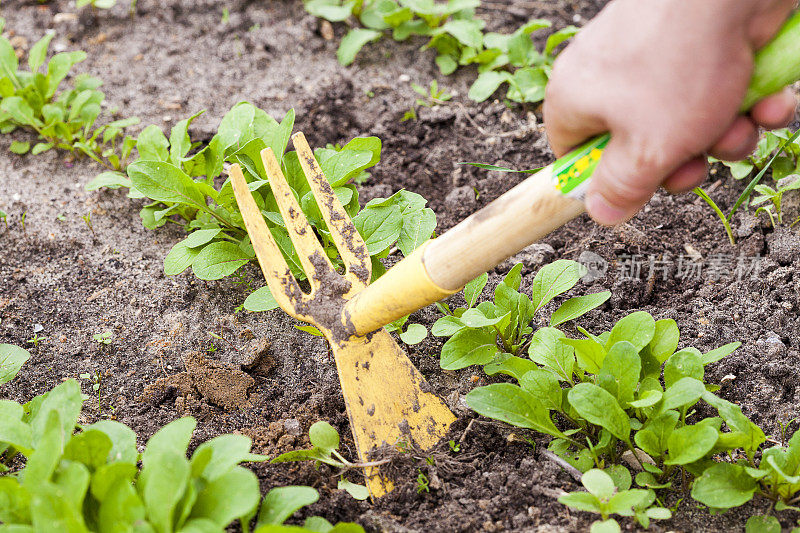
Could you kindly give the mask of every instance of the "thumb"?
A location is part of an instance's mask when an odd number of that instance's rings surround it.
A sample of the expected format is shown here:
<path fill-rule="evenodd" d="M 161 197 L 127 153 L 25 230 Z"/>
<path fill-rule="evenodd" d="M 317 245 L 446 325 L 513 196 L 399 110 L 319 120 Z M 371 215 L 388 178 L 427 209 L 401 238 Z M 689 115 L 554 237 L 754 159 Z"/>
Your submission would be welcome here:
<path fill-rule="evenodd" d="M 612 137 L 600 160 L 596 169 L 592 176 L 585 200 L 586 210 L 593 219 L 600 224 L 609 226 L 619 224 L 633 217 L 640 208 L 647 202 L 670 172 L 657 158 L 648 158 L 641 155 L 641 150 L 634 149 L 630 144 L 617 137 Z"/>

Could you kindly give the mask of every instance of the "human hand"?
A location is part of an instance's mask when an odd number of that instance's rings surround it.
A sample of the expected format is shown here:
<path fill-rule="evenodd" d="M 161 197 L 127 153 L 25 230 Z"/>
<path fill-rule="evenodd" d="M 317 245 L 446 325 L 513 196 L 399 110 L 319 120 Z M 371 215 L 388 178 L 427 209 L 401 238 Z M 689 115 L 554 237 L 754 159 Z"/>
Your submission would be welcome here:
<path fill-rule="evenodd" d="M 661 185 L 672 193 L 690 190 L 704 180 L 707 174 L 706 153 L 723 160 L 740 160 L 753 151 L 758 139 L 758 125 L 770 129 L 786 126 L 794 116 L 796 100 L 788 89 L 759 101 L 746 116 L 738 113 L 751 78 L 754 53 L 777 32 L 795 4 L 794 0 L 614 0 L 578 34 L 572 43 L 558 56 L 547 90 L 544 109 L 546 131 L 557 157 L 594 135 L 610 131 L 612 137 L 592 177 L 586 198 L 586 209 L 597 222 L 610 226 L 631 218 Z"/>

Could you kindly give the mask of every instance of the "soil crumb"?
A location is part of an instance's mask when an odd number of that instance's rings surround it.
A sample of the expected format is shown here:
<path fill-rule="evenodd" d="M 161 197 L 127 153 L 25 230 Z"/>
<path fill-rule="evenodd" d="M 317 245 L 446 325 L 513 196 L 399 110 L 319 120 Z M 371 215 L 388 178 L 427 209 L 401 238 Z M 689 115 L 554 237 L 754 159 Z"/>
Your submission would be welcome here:
<path fill-rule="evenodd" d="M 228 367 L 221 363 L 209 360 L 200 353 L 195 351 L 187 354 L 184 358 L 187 371 L 160 378 L 154 383 L 146 387 L 142 395 L 142 400 L 154 404 L 158 405 L 178 397 L 188 397 L 196 393 L 209 403 L 216 405 L 228 411 L 234 410 L 244 407 L 249 399 L 248 392 L 255 383 L 253 378 L 240 370 Z"/>

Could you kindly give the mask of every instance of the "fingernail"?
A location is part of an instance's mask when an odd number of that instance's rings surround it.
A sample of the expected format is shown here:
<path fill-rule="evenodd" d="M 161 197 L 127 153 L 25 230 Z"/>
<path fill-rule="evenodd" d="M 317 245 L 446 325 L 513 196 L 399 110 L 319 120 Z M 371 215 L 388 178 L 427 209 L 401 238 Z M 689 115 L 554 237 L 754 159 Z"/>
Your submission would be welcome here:
<path fill-rule="evenodd" d="M 627 212 L 622 209 L 611 205 L 600 193 L 593 192 L 588 194 L 585 203 L 587 211 L 592 218 L 601 225 L 611 226 L 616 225 L 624 221 L 627 217 Z"/>

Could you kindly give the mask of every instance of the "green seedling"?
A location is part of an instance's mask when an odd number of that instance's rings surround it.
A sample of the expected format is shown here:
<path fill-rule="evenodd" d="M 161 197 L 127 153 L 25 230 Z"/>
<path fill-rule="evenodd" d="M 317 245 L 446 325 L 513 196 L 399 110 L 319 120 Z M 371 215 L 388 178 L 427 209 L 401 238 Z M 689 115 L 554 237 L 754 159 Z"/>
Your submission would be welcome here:
<path fill-rule="evenodd" d="M 26 226 L 27 210 L 22 213 L 20 221 L 23 231 L 24 234 L 26 231 Z"/>
<path fill-rule="evenodd" d="M 97 397 L 98 410 L 98 414 L 102 416 L 101 396 L 101 392 L 100 392 L 102 380 L 102 376 L 101 372 L 97 370 L 91 373 L 83 373 L 79 374 L 79 378 L 89 381 L 92 385 L 91 384 L 92 391 L 96 393 Z"/>
<path fill-rule="evenodd" d="M 429 480 L 427 476 L 418 468 L 417 483 L 417 493 L 420 494 L 423 492 L 428 493 L 430 492 Z"/>
<path fill-rule="evenodd" d="M 581 481 L 587 492 L 573 492 L 559 498 L 559 502 L 577 510 L 601 514 L 601 520 L 594 522 L 591 527 L 591 533 L 619 533 L 621 529 L 618 523 L 611 515 L 616 515 L 636 518 L 640 525 L 648 529 L 651 519 L 670 519 L 672 515 L 669 509 L 652 506 L 655 501 L 655 492 L 650 489 L 631 489 L 631 474 L 619 476 L 614 478 L 602 470 L 592 469 L 583 474 Z"/>
<path fill-rule="evenodd" d="M 107 172 L 98 176 L 87 185 L 87 190 L 127 187 L 131 198 L 147 198 L 151 201 L 140 212 L 143 225 L 150 230 L 171 223 L 183 226 L 191 234 L 166 254 L 164 265 L 166 275 L 176 275 L 189 268 L 202 280 L 216 280 L 229 276 L 254 259 L 255 254 L 241 218 L 229 179 L 219 180 L 225 163 L 240 163 L 258 205 L 294 276 L 300 280 L 306 279 L 299 258 L 291 243 L 260 158 L 260 151 L 267 147 L 280 156 L 283 171 L 327 254 L 337 266 L 343 266 L 300 166 L 296 152 L 286 150 L 294 124 L 294 113 L 290 110 L 280 123 L 250 103 L 235 105 L 223 118 L 216 134 L 204 148 L 189 139 L 188 127 L 197 114 L 176 124 L 167 138 L 157 125 L 147 126 L 136 141 L 140 159 L 128 166 L 127 173 Z M 338 197 L 353 220 L 373 259 L 373 274 L 376 278 L 386 270 L 379 261 L 397 247 L 405 256 L 430 237 L 436 225 L 435 215 L 420 195 L 402 190 L 388 198 L 371 200 L 361 210 L 354 180 L 362 179 L 367 170 L 380 161 L 381 142 L 377 137 L 355 138 L 344 146 L 316 149 L 315 155 Z M 250 294 L 243 306 L 250 311 L 264 311 L 278 307 L 268 288 L 264 287 Z"/>
<path fill-rule="evenodd" d="M 756 210 L 756 214 L 763 211 L 769 215 L 772 226 L 775 227 L 776 217 L 779 224 L 783 224 L 783 215 L 781 207 L 783 195 L 789 191 L 800 189 L 800 175 L 792 174 L 783 179 L 789 183 L 774 188 L 761 184 L 755 186 L 754 191 L 759 194 L 751 200 L 751 205 L 758 206 L 770 202 L 771 205 L 767 205 L 760 207 Z M 772 209 L 774 209 L 775 216 L 773 216 Z"/>
<path fill-rule="evenodd" d="M 32 338 L 27 340 L 26 342 L 30 344 L 33 344 L 37 348 L 40 342 L 45 342 L 48 338 L 45 336 L 41 337 L 36 333 L 35 332 Z"/>
<path fill-rule="evenodd" d="M 302 461 L 314 461 L 316 465 L 323 463 L 341 470 L 335 475 L 339 476 L 338 488 L 345 490 L 356 499 L 365 500 L 370 496 L 366 486 L 355 484 L 346 480 L 343 476 L 347 470 L 357 468 L 366 468 L 379 466 L 388 462 L 388 460 L 376 461 L 368 463 L 353 463 L 344 458 L 339 452 L 340 438 L 335 428 L 325 421 L 320 421 L 313 424 L 309 430 L 309 438 L 312 445 L 311 449 L 297 450 L 285 453 L 273 459 L 270 463 L 276 463 Z"/>
<path fill-rule="evenodd" d="M 230 19 L 230 13 L 228 8 L 223 8 L 222 11 L 221 24 L 228 24 Z"/>
<path fill-rule="evenodd" d="M 8 228 L 7 213 L 2 210 L 0 210 L 0 219 L 2 219 L 6 228 L 7 230 Z"/>
<path fill-rule="evenodd" d="M 56 215 L 56 219 L 61 222 L 67 221 L 66 220 L 66 218 L 64 214 L 62 213 L 58 213 L 60 214 Z"/>
<path fill-rule="evenodd" d="M 87 5 L 91 5 L 93 9 L 109 9 L 116 5 L 116 0 L 76 0 L 76 7 L 81 8 Z"/>
<path fill-rule="evenodd" d="M 113 341 L 113 335 L 111 331 L 106 331 L 101 333 L 97 333 L 92 336 L 92 339 L 99 344 L 104 345 L 110 345 Z"/>
<path fill-rule="evenodd" d="M 428 89 L 425 88 L 415 83 L 411 84 L 412 89 L 422 97 L 416 99 L 415 104 L 404 115 L 401 121 L 413 120 L 417 120 L 417 107 L 431 107 L 444 104 L 453 97 L 444 90 L 439 90 L 437 80 L 432 80 Z"/>
<path fill-rule="evenodd" d="M 0 344 L 0 385 L 7 383 L 14 379 L 22 367 L 30 358 L 30 353 L 18 346 L 7 344 Z"/>
<path fill-rule="evenodd" d="M 423 49 L 434 49 L 437 54 L 435 61 L 441 73 L 445 75 L 451 74 L 460 66 L 477 64 L 479 75 L 469 90 L 469 97 L 476 101 L 487 100 L 502 84 L 508 84 L 507 99 L 516 102 L 538 103 L 544 96 L 544 91 L 559 45 L 575 35 L 578 29 L 571 25 L 549 35 L 543 51 L 536 50 L 531 39 L 532 33 L 552 26 L 548 20 L 533 19 L 509 35 L 484 31 L 485 22 L 475 16 L 475 10 L 480 4 L 480 0 L 450 0 L 445 3 L 431 1 L 391 0 L 305 0 L 304 5 L 309 13 L 332 22 L 341 22 L 352 16 L 364 26 L 351 29 L 341 41 L 337 54 L 339 62 L 343 65 L 351 64 L 361 49 L 367 44 L 377 40 L 390 31 L 394 40 L 403 41 L 413 36 L 423 36 L 429 39 Z M 406 114 L 407 119 L 414 118 L 415 110 Z"/>
<path fill-rule="evenodd" d="M 747 204 L 753 192 L 760 183 L 768 170 L 772 168 L 774 177 L 776 181 L 795 173 L 800 172 L 798 158 L 800 154 L 799 130 L 793 133 L 786 129 L 767 132 L 760 142 L 754 156 L 749 160 L 737 162 L 721 162 L 730 168 L 733 178 L 742 179 L 749 176 L 756 168 L 759 172 L 754 176 L 739 196 L 728 214 L 724 214 L 722 210 L 701 187 L 694 188 L 693 192 L 703 199 L 714 211 L 721 221 L 732 245 L 736 243 L 731 226 L 732 217 L 742 206 Z M 766 207 L 758 209 L 757 213 L 762 211 L 768 214 L 774 226 L 774 220 L 771 208 Z M 718 160 L 711 158 L 710 161 L 717 162 Z"/>
<path fill-rule="evenodd" d="M 93 227 L 93 223 L 91 217 L 91 211 L 81 217 L 84 222 L 92 234 L 92 236 L 96 238 L 96 234 Z"/>
<path fill-rule="evenodd" d="M 224 531 L 236 520 L 245 532 L 254 518 L 257 532 L 277 531 L 295 511 L 318 500 L 319 494 L 311 487 L 279 487 L 271 490 L 261 502 L 258 477 L 239 463 L 266 461 L 267 457 L 250 453 L 251 439 L 242 435 L 222 435 L 202 443 L 187 457 L 188 448 L 196 423 L 193 418 L 181 418 L 159 429 L 148 441 L 142 453 L 138 452 L 136 434 L 128 427 L 115 421 L 105 420 L 75 430 L 83 401 L 79 383 L 70 379 L 24 405 L 8 400 L 0 401 L 0 470 L 7 472 L 12 461 L 21 468 L 0 477 L 0 514 L 5 528 L 31 532 L 43 523 L 48 531 L 55 524 L 74 524 L 73 531 Z M 304 531 L 363 532 L 359 525 L 342 523 L 335 526 L 320 517 L 306 519 Z"/>
<path fill-rule="evenodd" d="M 557 326 L 580 315 L 591 300 L 569 299 L 550 316 L 550 326 L 537 328 L 530 338 L 507 333 L 507 313 L 522 317 L 526 332 L 542 294 L 550 299 L 574 286 L 578 273 L 568 273 L 578 267 L 562 260 L 542 268 L 534 280 L 530 300 L 515 291 L 519 286 L 519 269 L 513 270 L 497 288 L 493 307 L 480 303 L 481 314 L 469 313 L 481 293 L 486 279 L 478 279 L 464 289 L 468 306 L 451 313 L 443 303 L 440 307 L 448 314 L 434 325 L 434 333 L 451 336 L 442 351 L 442 367 L 482 364 L 487 374 L 505 373 L 518 383 L 496 383 L 474 389 L 465 396 L 466 405 L 481 415 L 552 436 L 548 449 L 582 472 L 603 468 L 615 480 L 627 478 L 627 486 L 615 485 L 620 492 L 630 488 L 631 473 L 622 463 L 636 465 L 635 484 L 646 491 L 667 491 L 679 486 L 698 501 L 715 510 L 743 505 L 756 494 L 764 495 L 784 508 L 800 504 L 800 430 L 783 446 L 761 449 L 767 439 L 763 431 L 744 415 L 740 407 L 713 394 L 720 387 L 704 382 L 705 368 L 734 352 L 741 343 L 731 343 L 704 353 L 690 346 L 677 350 L 681 338 L 676 322 L 670 319 L 656 320 L 648 313 L 638 310 L 618 320 L 609 331 L 594 334 L 576 325 L 583 338 L 568 338 Z M 640 511 L 627 515 L 598 504 L 595 496 L 571 496 L 570 502 L 591 500 L 586 509 L 600 513 L 605 521 L 596 527 L 615 528 L 608 515 L 635 516 L 644 525 L 652 499 L 630 503 Z M 703 417 L 698 414 L 716 411 L 716 416 Z M 713 458 L 723 455 L 729 461 L 717 462 Z M 499 309 L 500 302 L 512 302 Z M 619 497 L 627 502 L 633 496 Z"/>
<path fill-rule="evenodd" d="M 102 126 L 95 127 L 105 95 L 97 89 L 103 84 L 100 80 L 87 75 L 78 75 L 73 78 L 72 89 L 60 91 L 60 87 L 74 65 L 84 60 L 87 55 L 82 51 L 55 53 L 45 67 L 48 48 L 54 34 L 49 33 L 32 46 L 28 56 L 28 71 L 21 70 L 14 49 L 6 38 L 0 37 L 0 102 L 0 133 L 9 133 L 20 127 L 36 132 L 40 141 L 32 146 L 28 142 L 12 142 L 11 151 L 20 154 L 30 153 L 35 155 L 56 148 L 87 156 L 110 169 L 122 169 L 135 144 L 135 140 L 123 134 L 124 128 L 138 123 L 138 119 L 134 118 L 112 121 Z M 109 0 L 95 0 L 96 4 L 107 3 Z M 0 30 L 5 21 L 0 17 Z"/>
<path fill-rule="evenodd" d="M 461 448 L 461 444 L 457 443 L 453 440 L 449 440 L 448 443 L 451 451 L 455 453 L 456 453 L 460 452 Z"/>
<path fill-rule="evenodd" d="M 503 373 L 519 378 L 528 370 L 536 368 L 537 353 L 545 338 L 556 326 L 579 317 L 606 302 L 611 295 L 609 291 L 568 299 L 550 317 L 550 327 L 533 331 L 532 322 L 555 297 L 571 289 L 585 273 L 585 268 L 575 261 L 560 260 L 542 268 L 534 278 L 530 297 L 520 292 L 522 263 L 515 265 L 495 290 L 493 302 L 477 303 L 489 277 L 485 274 L 465 285 L 464 294 L 467 306 L 451 310 L 445 303 L 437 306 L 446 315 L 435 322 L 431 331 L 435 337 L 450 337 L 442 348 L 440 365 L 443 369 L 454 370 L 481 364 L 489 375 Z M 530 358 L 524 358 L 525 352 L 531 353 Z"/>

